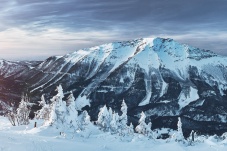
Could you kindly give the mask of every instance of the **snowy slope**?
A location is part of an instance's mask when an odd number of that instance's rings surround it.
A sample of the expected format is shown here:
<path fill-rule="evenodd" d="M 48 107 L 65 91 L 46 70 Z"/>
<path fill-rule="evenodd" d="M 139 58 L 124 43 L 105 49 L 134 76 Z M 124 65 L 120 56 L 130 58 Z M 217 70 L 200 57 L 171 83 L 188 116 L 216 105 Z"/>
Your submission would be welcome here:
<path fill-rule="evenodd" d="M 50 127 L 49 128 L 38 125 L 38 128 L 33 128 L 34 121 L 31 121 L 31 124 L 27 126 L 20 126 L 12 127 L 7 119 L 3 117 L 0 117 L 0 149 L 3 151 L 54 151 L 60 151 L 64 150 L 71 151 L 75 150 L 92 151 L 104 151 L 108 150 L 119 151 L 138 151 L 157 150 L 166 150 L 167 147 L 169 151 L 206 151 L 225 151 L 227 148 L 227 140 L 223 140 L 218 142 L 214 137 L 210 137 L 202 142 L 191 146 L 182 143 L 169 140 L 163 140 L 159 139 L 151 140 L 141 137 L 136 136 L 132 141 L 127 141 L 123 139 L 117 135 L 112 135 L 108 133 L 100 132 L 93 134 L 88 137 L 84 137 L 78 134 L 73 135 L 67 132 L 65 136 L 59 136 L 59 131 Z"/>

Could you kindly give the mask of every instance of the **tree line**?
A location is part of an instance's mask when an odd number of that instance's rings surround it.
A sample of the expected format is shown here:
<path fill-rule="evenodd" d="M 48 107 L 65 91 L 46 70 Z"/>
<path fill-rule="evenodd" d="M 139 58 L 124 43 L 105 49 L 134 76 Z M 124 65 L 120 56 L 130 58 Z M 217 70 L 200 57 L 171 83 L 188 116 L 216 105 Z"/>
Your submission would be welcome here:
<path fill-rule="evenodd" d="M 91 121 L 88 112 L 85 110 L 79 114 L 76 108 L 75 99 L 71 91 L 65 101 L 63 101 L 64 95 L 62 85 L 58 85 L 56 90 L 57 94 L 50 99 L 49 103 L 47 104 L 43 94 L 41 97 L 41 101 L 39 101 L 39 106 L 42 108 L 35 113 L 35 118 L 43 121 L 42 125 L 47 126 L 52 126 L 60 130 L 61 134 L 70 129 L 73 132 L 80 131 L 84 131 L 90 127 L 95 125 L 101 130 L 105 132 L 109 132 L 112 134 L 117 134 L 124 137 L 134 137 L 135 132 L 147 137 L 150 139 L 156 139 L 155 132 L 151 130 L 152 124 L 151 122 L 147 123 L 145 122 L 146 116 L 144 112 L 141 112 L 138 124 L 135 128 L 131 122 L 128 126 L 127 124 L 128 122 L 127 109 L 127 105 L 123 99 L 121 106 L 121 115 L 113 111 L 111 107 L 108 108 L 105 104 L 102 108 L 101 107 L 99 112 L 97 121 Z M 29 112 L 30 114 L 32 104 L 28 102 L 30 101 L 26 95 L 22 97 L 22 98 L 18 108 L 15 110 L 11 109 L 7 114 L 9 120 L 13 126 L 20 125 L 29 125 Z M 182 124 L 179 116 L 177 126 L 178 128 L 176 133 L 175 133 L 171 137 L 177 141 L 181 141 L 184 140 L 182 129 Z M 195 137 L 194 131 L 191 132 L 190 139 L 192 141 L 194 141 Z"/>

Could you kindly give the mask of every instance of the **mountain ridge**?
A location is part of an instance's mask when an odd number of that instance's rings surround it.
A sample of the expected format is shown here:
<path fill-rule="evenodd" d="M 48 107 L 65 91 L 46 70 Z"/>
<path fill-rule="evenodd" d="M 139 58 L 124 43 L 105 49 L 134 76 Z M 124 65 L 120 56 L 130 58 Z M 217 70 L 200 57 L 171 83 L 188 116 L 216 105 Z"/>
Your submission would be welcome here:
<path fill-rule="evenodd" d="M 130 121 L 136 121 L 139 113 L 143 110 L 148 117 L 147 121 L 153 121 L 158 118 L 181 116 L 185 117 L 186 121 L 182 121 L 186 123 L 192 120 L 199 123 L 212 121 L 223 124 L 227 123 L 227 107 L 226 103 L 227 99 L 227 57 L 221 56 L 216 54 L 211 51 L 203 50 L 183 44 L 177 42 L 172 39 L 156 38 L 141 38 L 130 41 L 110 43 L 85 49 L 81 49 L 72 53 L 61 56 L 53 56 L 38 64 L 21 63 L 17 61 L 18 65 L 8 66 L 1 63 L 0 70 L 1 80 L 7 83 L 2 85 L 3 90 L 0 99 L 4 101 L 10 98 L 11 93 L 18 99 L 23 91 L 29 93 L 32 102 L 37 102 L 43 93 L 48 100 L 54 93 L 54 89 L 58 84 L 62 84 L 66 94 L 70 91 L 73 91 L 77 104 L 77 108 L 82 110 L 86 108 L 94 121 L 95 121 L 99 108 L 106 104 L 107 106 L 112 107 L 114 111 L 119 112 L 121 102 L 124 98 L 128 106 Z M 221 128 L 216 125 L 211 127 L 213 131 L 227 128 L 223 127 Z M 9 68 L 10 73 L 2 72 Z M 3 95 L 6 91 L 9 95 Z"/>

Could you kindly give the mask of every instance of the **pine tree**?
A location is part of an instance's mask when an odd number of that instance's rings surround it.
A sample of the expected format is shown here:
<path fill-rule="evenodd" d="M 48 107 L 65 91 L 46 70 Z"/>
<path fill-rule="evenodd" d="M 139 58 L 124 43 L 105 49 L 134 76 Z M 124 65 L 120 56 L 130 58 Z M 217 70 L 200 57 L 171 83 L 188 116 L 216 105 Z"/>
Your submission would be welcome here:
<path fill-rule="evenodd" d="M 133 136 L 134 134 L 134 127 L 132 123 L 131 122 L 129 127 L 128 125 L 128 134 L 129 136 Z"/>
<path fill-rule="evenodd" d="M 62 100 L 64 96 L 62 87 L 63 86 L 59 85 L 56 90 L 58 92 L 57 95 L 56 95 L 51 99 L 51 103 L 50 107 L 51 109 L 50 118 L 48 122 L 48 124 L 52 125 L 55 124 L 57 128 L 64 127 L 66 111 L 66 105 L 65 101 Z"/>
<path fill-rule="evenodd" d="M 58 94 L 56 96 L 56 106 L 55 110 L 57 115 L 57 119 L 60 124 L 63 124 L 65 121 L 66 105 L 66 102 L 62 100 L 64 96 L 62 87 L 60 84 L 57 88 Z"/>
<path fill-rule="evenodd" d="M 123 101 L 121 105 L 121 110 L 122 114 L 120 118 L 122 126 L 125 127 L 127 126 L 127 106 L 124 100 Z"/>
<path fill-rule="evenodd" d="M 152 125 L 150 121 L 147 125 L 145 122 L 146 116 L 143 111 L 141 114 L 141 116 L 139 120 L 139 124 L 136 128 L 135 131 L 136 129 L 136 133 L 137 132 L 144 135 L 149 137 L 153 137 L 152 130 L 151 132 L 151 127 Z"/>
<path fill-rule="evenodd" d="M 118 133 L 119 123 L 119 117 L 118 113 L 116 113 L 114 112 L 112 116 L 112 119 L 110 123 L 110 127 L 111 133 L 116 134 L 114 133 Z"/>
<path fill-rule="evenodd" d="M 178 121 L 177 126 L 178 129 L 177 130 L 176 137 L 175 135 L 176 139 L 175 137 L 176 141 L 183 141 L 184 139 L 182 128 L 182 124 L 181 119 L 182 118 L 178 117 Z"/>
<path fill-rule="evenodd" d="M 45 106 L 46 105 L 46 101 L 45 100 L 44 95 L 41 96 L 41 101 L 39 101 L 39 106 Z"/>
<path fill-rule="evenodd" d="M 152 123 L 150 121 L 146 126 L 146 133 L 145 131 L 146 135 L 150 138 L 153 138 L 153 133 L 151 129 L 152 125 Z"/>
<path fill-rule="evenodd" d="M 44 124 L 48 125 L 52 125 L 56 122 L 57 118 L 56 111 L 55 112 L 56 105 L 55 96 L 49 101 L 51 102 L 50 107 L 50 113 L 49 120 Z"/>
<path fill-rule="evenodd" d="M 43 107 L 42 108 L 36 112 L 36 118 L 39 119 L 44 119 L 44 123 L 48 122 L 48 121 L 50 117 L 51 109 L 50 111 L 50 107 L 47 103 L 46 105 L 46 102 L 43 94 L 41 97 L 41 101 L 39 101 L 39 106 Z"/>
<path fill-rule="evenodd" d="M 17 110 L 17 119 L 18 125 L 28 125 L 29 123 L 29 115 L 30 113 L 29 100 L 27 95 L 24 96 L 23 95 L 21 101 Z"/>
<path fill-rule="evenodd" d="M 70 91 L 70 95 L 68 97 L 66 101 L 67 106 L 66 109 L 67 107 L 66 112 L 66 122 L 69 126 L 69 127 L 74 129 L 74 130 L 78 129 L 78 124 L 79 126 L 78 119 L 78 113 L 76 109 L 75 108 L 75 99 L 73 95 L 72 91 Z"/>
<path fill-rule="evenodd" d="M 80 120 L 79 125 L 79 129 L 82 131 L 84 131 L 90 124 L 91 126 L 90 117 L 86 110 L 84 111 L 83 111 L 81 115 L 79 117 Z"/>
<path fill-rule="evenodd" d="M 136 132 L 141 133 L 139 134 L 144 134 L 145 136 L 146 131 L 145 133 L 146 129 L 146 123 L 145 122 L 146 116 L 143 111 L 141 114 L 141 116 L 139 120 L 139 125 L 135 128 Z"/>
<path fill-rule="evenodd" d="M 101 109 L 100 107 L 100 111 L 98 115 L 98 118 L 97 122 L 96 122 L 99 127 L 104 131 L 109 131 L 110 125 L 110 121 L 111 123 L 110 118 L 109 112 L 106 106 L 105 104 Z"/>
<path fill-rule="evenodd" d="M 119 132 L 121 136 L 123 136 L 127 134 L 127 126 L 128 128 L 127 123 L 127 119 L 128 121 L 127 116 L 127 106 L 124 100 L 123 101 L 121 105 L 121 110 L 122 114 L 119 118 Z"/>

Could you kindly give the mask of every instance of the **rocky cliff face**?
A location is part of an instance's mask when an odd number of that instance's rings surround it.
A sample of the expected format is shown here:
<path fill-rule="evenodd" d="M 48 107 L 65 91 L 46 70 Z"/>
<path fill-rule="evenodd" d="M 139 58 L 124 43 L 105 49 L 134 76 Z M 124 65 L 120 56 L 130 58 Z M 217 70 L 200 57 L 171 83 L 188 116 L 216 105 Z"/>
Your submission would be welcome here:
<path fill-rule="evenodd" d="M 79 50 L 65 56 L 51 57 L 41 63 L 17 62 L 0 61 L 0 73 L 2 82 L 0 99 L 3 101 L 8 101 L 13 99 L 18 100 L 21 93 L 25 91 L 30 95 L 33 101 L 37 101 L 43 93 L 48 99 L 53 95 L 56 85 L 62 84 L 66 94 L 72 90 L 75 96 L 78 110 L 88 109 L 93 120 L 97 119 L 97 114 L 100 108 L 105 104 L 120 113 L 120 105 L 123 98 L 128 106 L 128 115 L 131 122 L 136 123 L 138 119 L 138 114 L 143 110 L 148 117 L 147 121 L 153 121 L 153 128 L 166 126 L 176 128 L 177 116 L 182 116 L 183 128 L 185 131 L 193 129 L 199 130 L 205 132 L 217 132 L 227 131 L 227 57 L 220 56 L 210 51 L 203 50 L 179 43 L 171 39 L 161 39 L 163 38 L 149 39 L 144 38 L 131 41 L 106 44 L 82 50 Z"/>

